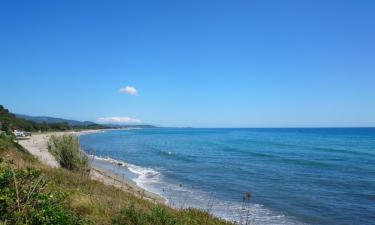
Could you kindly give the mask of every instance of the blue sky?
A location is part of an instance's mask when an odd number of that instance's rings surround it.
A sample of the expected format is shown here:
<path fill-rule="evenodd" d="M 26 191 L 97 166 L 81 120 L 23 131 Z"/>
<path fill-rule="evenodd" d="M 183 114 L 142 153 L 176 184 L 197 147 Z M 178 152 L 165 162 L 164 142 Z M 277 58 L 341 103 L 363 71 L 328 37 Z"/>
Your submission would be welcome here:
<path fill-rule="evenodd" d="M 137 1 L 0 1 L 0 103 L 14 112 L 32 115 L 45 115 L 72 119 L 97 121 L 99 117 L 107 121 L 113 117 L 126 117 L 145 123 L 167 126 L 220 127 L 299 127 L 352 126 L 375 126 L 375 1 L 214 1 Z M 137 95 L 123 93 L 118 90 L 127 86 L 137 89 Z"/>

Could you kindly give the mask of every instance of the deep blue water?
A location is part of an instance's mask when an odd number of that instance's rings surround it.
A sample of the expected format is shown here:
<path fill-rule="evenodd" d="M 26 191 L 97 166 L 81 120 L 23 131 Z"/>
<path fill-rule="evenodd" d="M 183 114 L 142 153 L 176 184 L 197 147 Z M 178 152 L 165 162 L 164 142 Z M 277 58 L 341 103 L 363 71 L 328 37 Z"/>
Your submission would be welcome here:
<path fill-rule="evenodd" d="M 239 215 L 250 215 L 250 220 L 255 224 L 375 224 L 375 128 L 288 129 L 161 129 L 152 129 L 112 131 L 80 136 L 81 145 L 86 152 L 104 157 L 109 157 L 126 162 L 127 168 L 117 166 L 104 160 L 95 160 L 94 163 L 131 178 L 144 188 L 160 194 L 169 200 L 169 204 L 175 207 L 184 207 L 191 206 L 203 208 L 228 219 L 239 220 Z M 242 203 L 243 192 L 252 192 L 252 197 L 249 204 Z"/>

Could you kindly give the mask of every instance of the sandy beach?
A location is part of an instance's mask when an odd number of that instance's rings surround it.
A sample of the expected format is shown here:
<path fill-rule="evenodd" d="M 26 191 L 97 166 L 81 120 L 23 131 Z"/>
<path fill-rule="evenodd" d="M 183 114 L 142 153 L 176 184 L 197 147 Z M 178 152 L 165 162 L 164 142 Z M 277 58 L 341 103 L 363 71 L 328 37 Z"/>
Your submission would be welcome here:
<path fill-rule="evenodd" d="M 138 197 L 146 199 L 156 203 L 164 203 L 165 199 L 158 195 L 147 191 L 138 186 L 135 182 L 129 179 L 117 175 L 112 172 L 96 166 L 91 165 L 90 172 L 90 179 L 96 180 L 105 184 L 113 186 L 118 188 L 122 190 L 133 194 Z M 51 167 L 52 168 L 59 168 L 60 166 L 56 160 L 48 150 L 47 144 L 49 139 L 52 135 L 56 135 L 73 134 L 78 136 L 81 135 L 99 132 L 106 132 L 103 130 L 84 130 L 86 131 L 74 132 L 52 132 L 40 134 L 33 134 L 30 138 L 26 139 L 18 140 L 18 143 L 22 146 L 38 159 L 42 163 Z"/>

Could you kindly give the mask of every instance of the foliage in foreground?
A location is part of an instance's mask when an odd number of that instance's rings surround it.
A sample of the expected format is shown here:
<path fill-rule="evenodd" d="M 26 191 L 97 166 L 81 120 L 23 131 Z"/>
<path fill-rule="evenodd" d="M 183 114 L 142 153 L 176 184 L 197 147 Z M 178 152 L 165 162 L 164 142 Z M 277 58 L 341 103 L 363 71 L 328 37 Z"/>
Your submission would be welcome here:
<path fill-rule="evenodd" d="M 62 167 L 71 171 L 76 171 L 85 172 L 88 168 L 88 157 L 81 151 L 78 139 L 75 135 L 66 135 L 58 136 L 52 135 L 48 143 L 48 147 L 49 151 L 53 154 L 58 161 L 61 166 Z"/>
<path fill-rule="evenodd" d="M 13 136 L 9 135 L 4 132 L 0 134 L 0 151 L 3 151 L 13 146 L 12 142 L 13 138 Z"/>
<path fill-rule="evenodd" d="M 137 208 L 133 203 L 125 208 L 121 209 L 117 214 L 112 221 L 112 224 L 117 225 L 125 225 L 123 224 L 132 225 L 184 225 L 219 224 L 223 224 L 221 225 L 229 224 L 228 222 L 212 217 L 209 213 L 196 209 L 183 209 L 177 211 L 169 209 L 160 205 L 156 205 L 148 211 Z"/>
<path fill-rule="evenodd" d="M 66 194 L 62 192 L 51 192 L 43 193 L 46 183 L 46 181 L 41 174 L 41 171 L 32 168 L 20 169 L 14 169 L 12 162 L 8 162 L 7 165 L 0 164 L 0 220 L 5 224 L 83 224 L 82 220 L 76 215 L 66 209 L 62 204 L 63 200 L 66 196 Z"/>

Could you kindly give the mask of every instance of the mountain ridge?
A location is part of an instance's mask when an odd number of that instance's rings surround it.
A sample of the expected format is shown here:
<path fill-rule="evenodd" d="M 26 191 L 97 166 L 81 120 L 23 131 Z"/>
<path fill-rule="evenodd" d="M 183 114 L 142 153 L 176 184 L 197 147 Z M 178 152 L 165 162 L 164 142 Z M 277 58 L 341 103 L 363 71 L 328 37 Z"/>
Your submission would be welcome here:
<path fill-rule="evenodd" d="M 29 120 L 40 123 L 46 122 L 47 123 L 67 123 L 72 126 L 82 126 L 95 125 L 98 124 L 90 121 L 82 121 L 66 119 L 54 117 L 46 116 L 31 116 L 23 114 L 16 114 L 14 115 L 18 118 Z"/>
<path fill-rule="evenodd" d="M 108 128 L 115 128 L 113 129 L 120 128 L 129 128 L 127 127 L 136 128 L 153 128 L 157 127 L 152 125 L 146 124 L 131 125 L 119 124 L 100 124 L 90 121 L 82 121 L 67 119 L 60 118 L 47 116 L 33 116 L 22 114 L 13 114 L 18 118 L 28 120 L 39 123 L 43 123 L 44 122 L 49 124 L 60 123 L 66 123 L 71 126 L 83 126 L 85 127 L 99 125 Z"/>

